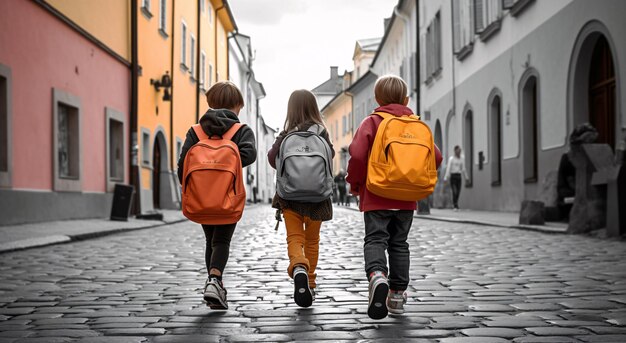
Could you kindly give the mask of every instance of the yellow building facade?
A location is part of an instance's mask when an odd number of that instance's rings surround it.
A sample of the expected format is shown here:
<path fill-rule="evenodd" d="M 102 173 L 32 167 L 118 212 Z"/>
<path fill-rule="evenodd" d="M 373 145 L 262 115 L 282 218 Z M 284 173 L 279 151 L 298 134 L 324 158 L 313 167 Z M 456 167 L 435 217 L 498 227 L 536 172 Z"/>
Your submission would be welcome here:
<path fill-rule="evenodd" d="M 336 175 L 340 170 L 346 171 L 349 156 L 348 149 L 353 137 L 352 118 L 352 98 L 342 91 L 335 96 L 322 110 L 322 114 L 329 130 L 335 153 L 335 157 L 333 160 L 333 171 Z"/>
<path fill-rule="evenodd" d="M 227 50 L 226 45 L 228 34 L 237 28 L 227 2 L 208 0 L 191 1 L 181 0 L 137 0 L 138 12 L 137 22 L 139 75 L 138 80 L 137 139 L 138 171 L 140 190 L 140 213 L 146 213 L 158 208 L 178 208 L 180 204 L 180 188 L 176 173 L 178 159 L 188 130 L 208 108 L 204 95 L 207 89 L 218 80 L 228 79 Z"/>

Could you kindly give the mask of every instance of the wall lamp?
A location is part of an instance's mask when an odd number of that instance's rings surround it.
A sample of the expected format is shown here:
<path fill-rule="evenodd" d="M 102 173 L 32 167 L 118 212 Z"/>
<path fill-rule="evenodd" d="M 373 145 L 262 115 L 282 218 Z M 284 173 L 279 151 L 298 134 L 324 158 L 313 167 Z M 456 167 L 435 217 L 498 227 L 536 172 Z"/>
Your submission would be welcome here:
<path fill-rule="evenodd" d="M 161 89 L 159 88 L 164 88 L 163 102 L 164 101 L 171 101 L 171 96 L 169 90 L 171 87 L 171 79 L 167 70 L 166 73 L 162 76 L 160 80 L 150 79 L 150 84 L 154 86 L 157 91 L 157 92 Z"/>

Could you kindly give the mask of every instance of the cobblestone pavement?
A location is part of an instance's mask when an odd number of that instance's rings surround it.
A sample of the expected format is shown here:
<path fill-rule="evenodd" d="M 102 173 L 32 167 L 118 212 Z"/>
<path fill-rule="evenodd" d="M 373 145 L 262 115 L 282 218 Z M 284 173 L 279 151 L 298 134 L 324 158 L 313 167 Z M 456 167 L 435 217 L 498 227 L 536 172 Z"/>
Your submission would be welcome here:
<path fill-rule="evenodd" d="M 236 231 L 225 276 L 230 306 L 229 311 L 212 311 L 201 302 L 200 288 L 204 281 L 204 237 L 198 225 L 187 222 L 158 228 L 119 234 L 96 239 L 2 254 L 0 292 L 0 342 L 220 342 L 309 340 L 411 342 L 626 342 L 626 243 L 576 236 L 554 235 L 518 230 L 422 220 L 416 219 L 411 232 L 411 282 L 406 314 L 377 321 L 366 316 L 367 290 L 362 257 L 362 213 L 337 208 L 334 221 L 323 224 L 317 300 L 310 309 L 300 309 L 292 301 L 292 286 L 286 274 L 287 260 L 284 225 L 275 233 L 273 213 L 267 206 L 248 208 Z"/>

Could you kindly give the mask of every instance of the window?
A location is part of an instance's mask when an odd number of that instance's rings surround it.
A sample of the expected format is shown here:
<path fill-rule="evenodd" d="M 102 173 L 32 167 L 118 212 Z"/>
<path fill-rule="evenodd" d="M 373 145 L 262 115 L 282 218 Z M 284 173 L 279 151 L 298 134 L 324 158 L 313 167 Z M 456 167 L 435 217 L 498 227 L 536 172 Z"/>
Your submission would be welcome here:
<path fill-rule="evenodd" d="M 182 151 L 183 142 L 181 138 L 177 137 L 176 138 L 176 158 L 177 160 L 180 158 Z"/>
<path fill-rule="evenodd" d="M 0 65 L 0 187 L 11 187 L 11 148 L 12 144 L 11 129 L 11 70 L 7 67 L 1 64 Z"/>
<path fill-rule="evenodd" d="M 190 34 L 190 68 L 189 73 L 191 74 L 191 78 L 195 80 L 195 61 L 196 57 L 195 46 L 196 41 L 194 36 Z"/>
<path fill-rule="evenodd" d="M 441 59 L 441 29 L 440 14 L 438 11 L 433 20 L 427 29 L 426 36 L 426 68 L 427 82 L 431 81 L 434 76 L 438 75 L 442 68 Z"/>
<path fill-rule="evenodd" d="M 208 89 L 207 85 L 205 84 L 206 78 L 206 55 L 204 51 L 201 51 L 200 60 L 200 86 L 204 89 Z"/>
<path fill-rule="evenodd" d="M 213 20 L 213 9 L 209 1 L 208 7 L 208 11 L 207 11 L 209 22 L 210 23 L 212 24 Z"/>
<path fill-rule="evenodd" d="M 213 81 L 213 66 L 210 62 L 209 64 L 209 71 L 208 80 L 208 84 L 206 88 L 207 89 L 212 85 Z"/>
<path fill-rule="evenodd" d="M 474 165 L 473 156 L 474 152 L 473 141 L 473 113 L 471 109 L 466 111 L 465 118 L 464 133 L 463 137 L 464 141 L 465 165 L 466 170 L 469 181 L 465 183 L 466 187 L 471 187 L 473 179 L 473 163 Z"/>
<path fill-rule="evenodd" d="M 490 112 L 489 114 L 490 122 L 490 157 L 492 181 L 492 186 L 500 186 L 502 179 L 501 167 L 502 159 L 502 121 L 501 98 L 498 94 L 492 93 L 493 94 L 490 98 L 489 108 Z"/>
<path fill-rule="evenodd" d="M 198 0 L 199 2 L 199 6 L 202 13 L 206 12 L 205 11 L 205 1 L 207 0 Z"/>
<path fill-rule="evenodd" d="M 473 12 L 474 8 L 474 0 L 453 0 L 453 18 L 454 40 L 454 52 L 459 60 L 461 60 L 469 54 L 472 50 L 474 39 L 474 16 Z"/>
<path fill-rule="evenodd" d="M 475 30 L 475 32 L 480 34 L 481 40 L 485 41 L 500 29 L 500 21 L 502 9 L 502 0 L 474 0 Z"/>
<path fill-rule="evenodd" d="M 159 26 L 159 30 L 162 35 L 167 36 L 166 32 L 167 24 L 166 26 L 167 18 L 167 5 L 166 0 L 159 0 L 160 6 Z"/>
<path fill-rule="evenodd" d="M 53 89 L 53 150 L 54 154 L 53 159 L 54 190 L 59 191 L 81 191 L 82 186 L 81 181 L 81 146 L 80 117 L 81 107 L 79 98 L 58 89 Z"/>
<path fill-rule="evenodd" d="M 337 141 L 339 137 L 339 125 L 338 120 L 335 120 L 335 141 Z"/>
<path fill-rule="evenodd" d="M 342 116 L 342 136 L 345 136 L 347 131 L 347 127 L 346 116 L 344 116 L 346 115 Z"/>
<path fill-rule="evenodd" d="M 141 129 L 142 133 L 142 138 L 141 142 L 142 146 L 142 165 L 145 167 L 151 167 L 150 140 L 150 133 L 147 129 L 143 128 Z"/>
<path fill-rule="evenodd" d="M 142 0 L 142 5 L 141 10 L 144 15 L 149 19 L 152 17 L 151 8 L 151 0 Z"/>
<path fill-rule="evenodd" d="M 524 176 L 524 182 L 527 183 L 537 182 L 538 176 L 538 108 L 537 77 L 534 74 L 523 81 L 521 92 L 520 110 L 522 123 L 522 133 Z"/>
<path fill-rule="evenodd" d="M 503 5 L 504 9 L 508 9 L 510 10 L 510 14 L 515 17 L 519 15 L 527 6 L 528 5 L 534 1 L 535 0 L 503 0 Z"/>
<path fill-rule="evenodd" d="M 187 26 L 184 20 L 181 24 L 181 45 L 182 43 L 181 50 L 181 65 L 185 70 L 188 69 L 186 64 L 187 60 L 187 42 L 186 38 L 187 34 Z"/>
<path fill-rule="evenodd" d="M 106 133 L 107 143 L 106 147 L 107 183 L 107 191 L 113 191 L 115 182 L 124 182 L 125 168 L 124 162 L 125 160 L 125 142 L 124 115 L 120 112 L 106 107 Z"/>

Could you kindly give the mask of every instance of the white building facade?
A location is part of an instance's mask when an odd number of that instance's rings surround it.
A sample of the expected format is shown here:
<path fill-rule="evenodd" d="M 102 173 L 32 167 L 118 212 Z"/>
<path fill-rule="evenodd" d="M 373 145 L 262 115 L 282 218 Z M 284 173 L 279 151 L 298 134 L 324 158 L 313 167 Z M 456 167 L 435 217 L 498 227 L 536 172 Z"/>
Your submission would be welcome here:
<path fill-rule="evenodd" d="M 618 0 L 587 1 L 583 0 L 430 0 L 419 2 L 421 102 L 423 117 L 433 130 L 436 142 L 444 153 L 444 161 L 452 154 L 455 144 L 462 147 L 470 179 L 461 193 L 460 206 L 474 209 L 518 211 L 523 200 L 542 200 L 550 206 L 554 196 L 545 190 L 554 179 L 561 155 L 568 150 L 568 134 L 579 124 L 590 121 L 600 132 L 599 142 L 615 146 L 626 131 L 626 97 L 622 96 L 626 74 L 626 26 L 622 17 L 626 10 L 626 2 Z"/>
<path fill-rule="evenodd" d="M 260 174 L 260 170 L 265 171 L 269 166 L 266 155 L 271 145 L 267 145 L 268 135 L 274 140 L 274 133 L 268 131 L 262 117 L 259 102 L 266 94 L 262 84 L 256 80 L 252 66 L 254 57 L 250 37 L 240 34 L 236 34 L 229 37 L 229 70 L 230 80 L 241 90 L 245 104 L 239 115 L 240 121 L 250 127 L 255 134 L 257 153 L 257 160 L 251 165 L 243 169 L 244 173 L 247 198 L 247 202 L 268 202 L 265 194 L 274 188 L 274 176 L 267 177 L 267 173 Z"/>

